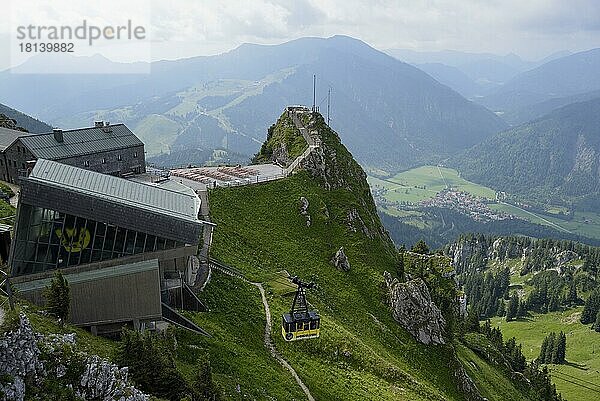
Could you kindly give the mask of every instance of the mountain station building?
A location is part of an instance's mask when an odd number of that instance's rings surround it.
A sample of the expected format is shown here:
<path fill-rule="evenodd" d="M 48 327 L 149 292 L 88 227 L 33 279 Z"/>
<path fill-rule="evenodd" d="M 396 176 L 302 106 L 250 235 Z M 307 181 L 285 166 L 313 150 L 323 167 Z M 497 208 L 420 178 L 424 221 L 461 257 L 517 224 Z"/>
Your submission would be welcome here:
<path fill-rule="evenodd" d="M 105 125 L 88 129 L 64 131 L 62 141 L 57 139 L 56 133 L 20 137 L 7 149 L 6 160 L 18 162 L 38 158 L 27 174 L 19 179 L 21 187 L 9 260 L 12 282 L 21 296 L 37 304 L 43 304 L 43 294 L 56 270 L 60 270 L 71 285 L 71 321 L 96 333 L 118 331 L 125 324 L 138 328 L 148 327 L 174 310 L 169 306 L 173 287 L 183 291 L 194 279 L 194 261 L 204 223 L 198 219 L 200 200 L 194 191 L 174 181 L 166 180 L 160 183 L 149 183 L 117 177 L 125 172 L 144 171 L 143 144 L 123 125 L 112 126 L 112 132 L 105 132 Z M 36 157 L 51 156 L 58 161 Z M 79 143 L 84 131 L 87 140 Z M 9 174 L 14 177 L 14 164 Z"/>
<path fill-rule="evenodd" d="M 144 145 L 136 135 L 123 124 L 116 124 L 112 125 L 107 122 L 97 121 L 93 127 L 69 130 L 54 129 L 52 133 L 30 134 L 19 131 L 4 128 L 0 129 L 0 179 L 7 182 L 17 184 L 20 176 L 27 175 L 33 164 L 38 159 L 53 160 L 65 164 L 110 175 L 125 177 L 146 172 L 145 162 Z"/>

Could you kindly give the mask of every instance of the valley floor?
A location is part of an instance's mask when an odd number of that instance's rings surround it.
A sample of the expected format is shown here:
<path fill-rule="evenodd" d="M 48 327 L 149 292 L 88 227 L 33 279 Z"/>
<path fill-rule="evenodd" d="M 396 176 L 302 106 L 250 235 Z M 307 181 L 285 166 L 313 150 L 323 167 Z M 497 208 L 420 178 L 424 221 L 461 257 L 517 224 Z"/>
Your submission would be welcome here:
<path fill-rule="evenodd" d="M 504 200 L 506 194 L 478 184 L 465 180 L 456 170 L 440 166 L 423 166 L 392 175 L 380 170 L 373 171 L 368 180 L 379 210 L 384 213 L 419 230 L 431 231 L 421 235 L 435 244 L 434 236 L 446 234 L 454 237 L 459 231 L 468 232 L 484 231 L 480 225 L 491 222 L 500 222 L 504 228 L 497 234 L 506 234 L 506 226 L 515 226 L 515 233 L 525 225 L 532 226 L 525 231 L 535 231 L 535 225 L 541 226 L 556 237 L 565 236 L 571 238 L 578 235 L 582 239 L 600 240 L 600 213 L 575 211 L 571 217 L 561 216 L 567 209 L 559 206 L 547 206 L 544 211 L 537 210 L 526 205 L 515 205 Z M 435 208 L 439 211 L 447 211 L 464 217 L 463 223 L 469 226 L 456 227 L 452 220 L 433 212 L 431 208 Z M 437 238 L 438 242 L 443 243 L 454 238 Z"/>

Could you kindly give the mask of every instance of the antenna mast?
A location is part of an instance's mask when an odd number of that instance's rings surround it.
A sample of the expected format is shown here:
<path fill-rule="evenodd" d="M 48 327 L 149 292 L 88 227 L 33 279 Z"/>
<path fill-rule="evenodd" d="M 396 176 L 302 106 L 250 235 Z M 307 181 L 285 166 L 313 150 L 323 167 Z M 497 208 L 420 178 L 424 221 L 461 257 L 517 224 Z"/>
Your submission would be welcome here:
<path fill-rule="evenodd" d="M 316 109 L 316 74 L 314 74 L 313 77 L 313 102 L 312 111 L 314 112 L 318 111 Z"/>
<path fill-rule="evenodd" d="M 328 89 L 327 106 L 327 124 L 329 127 L 330 123 L 330 111 L 331 93 L 331 88 Z"/>

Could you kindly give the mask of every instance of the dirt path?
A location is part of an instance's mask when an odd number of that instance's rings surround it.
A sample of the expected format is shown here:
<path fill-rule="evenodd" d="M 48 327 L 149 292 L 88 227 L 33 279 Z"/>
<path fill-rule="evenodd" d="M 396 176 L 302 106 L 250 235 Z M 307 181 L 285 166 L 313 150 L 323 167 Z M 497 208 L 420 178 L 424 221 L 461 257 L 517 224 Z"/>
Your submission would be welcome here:
<path fill-rule="evenodd" d="M 273 357 L 290 372 L 298 384 L 302 389 L 306 395 L 309 401 L 315 401 L 308 388 L 302 381 L 295 370 L 276 350 L 271 335 L 272 329 L 270 308 L 269 307 L 264 288 L 261 283 L 257 283 L 249 282 L 259 289 L 261 296 L 263 305 L 265 310 L 266 320 L 264 340 L 265 345 Z"/>
<path fill-rule="evenodd" d="M 215 269 L 223 273 L 240 279 L 258 288 L 260 293 L 265 312 L 266 322 L 265 326 L 264 343 L 265 346 L 269 351 L 271 355 L 275 359 L 290 372 L 307 397 L 308 401 L 315 401 L 308 388 L 303 382 L 295 370 L 283 357 L 276 349 L 272 337 L 272 322 L 270 309 L 262 283 L 259 283 L 250 281 L 243 276 L 241 272 L 236 269 L 212 261 L 211 265 L 211 269 Z"/>

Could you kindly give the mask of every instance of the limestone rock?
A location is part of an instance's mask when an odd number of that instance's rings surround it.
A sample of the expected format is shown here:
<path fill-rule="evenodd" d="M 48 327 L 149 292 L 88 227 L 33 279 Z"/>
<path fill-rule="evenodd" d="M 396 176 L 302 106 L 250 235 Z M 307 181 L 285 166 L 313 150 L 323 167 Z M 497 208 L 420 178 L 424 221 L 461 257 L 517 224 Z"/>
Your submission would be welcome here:
<path fill-rule="evenodd" d="M 488 399 L 482 396 L 479 391 L 475 383 L 468 374 L 456 356 L 455 354 L 453 357 L 454 361 L 450 363 L 453 363 L 457 365 L 454 368 L 454 377 L 457 383 L 458 387 L 465 396 L 465 399 L 469 401 L 488 401 Z"/>
<path fill-rule="evenodd" d="M 300 213 L 303 215 L 307 215 L 308 213 L 309 202 L 308 201 L 304 196 L 301 196 L 300 199 Z"/>
<path fill-rule="evenodd" d="M 364 221 L 356 208 L 352 208 L 348 210 L 346 221 L 349 228 L 352 232 L 358 232 L 359 230 L 369 238 L 373 238 L 374 237 L 366 225 Z"/>
<path fill-rule="evenodd" d="M 285 143 L 281 143 L 273 149 L 273 154 L 272 158 L 278 163 L 287 166 L 294 160 L 290 158 L 290 157 L 287 149 Z"/>
<path fill-rule="evenodd" d="M 121 368 L 97 356 L 91 356 L 85 362 L 85 368 L 80 380 L 80 385 L 75 394 L 84 399 L 120 400 L 133 401 L 143 401 L 150 400 L 148 396 L 127 383 L 128 372 L 128 368 Z"/>
<path fill-rule="evenodd" d="M 84 371 L 78 383 L 73 386 L 75 393 L 83 399 L 114 400 L 129 401 L 146 401 L 150 398 L 127 382 L 127 368 L 121 368 L 97 356 L 88 356 L 76 351 L 76 337 L 75 333 L 67 334 L 50 334 L 45 336 L 34 332 L 28 319 L 22 312 L 19 316 L 19 325 L 15 330 L 7 333 L 0 337 L 0 375 L 4 380 L 0 381 L 0 401 L 24 400 L 26 383 L 41 383 L 47 377 L 62 378 L 66 373 L 66 367 L 72 362 L 72 358 L 84 361 Z"/>
<path fill-rule="evenodd" d="M 350 264 L 346 255 L 345 254 L 343 247 L 339 247 L 341 248 L 336 252 L 331 261 L 336 268 L 343 271 L 349 271 L 350 269 Z"/>
<path fill-rule="evenodd" d="M 19 377 L 10 377 L 9 382 L 5 383 L 0 382 L 0 400 L 5 401 L 23 401 L 25 394 L 25 385 L 23 380 Z"/>
<path fill-rule="evenodd" d="M 16 330 L 5 334 L 4 338 L 0 339 L 0 374 L 5 374 L 14 377 L 29 377 L 36 380 L 43 374 L 43 365 L 40 359 L 40 351 L 37 344 L 38 339 L 28 319 L 22 312 L 19 316 L 19 325 Z"/>
<path fill-rule="evenodd" d="M 300 207 L 299 205 L 301 215 L 305 216 L 306 220 L 306 224 L 309 228 L 311 224 L 311 217 L 308 213 L 309 202 L 308 201 L 303 195 L 301 198 L 300 196 Z"/>
<path fill-rule="evenodd" d="M 425 283 L 420 277 L 406 282 L 401 282 L 397 279 L 392 277 L 387 271 L 384 274 L 387 286 L 394 319 L 420 342 L 424 344 L 445 344 L 443 336 L 446 323 L 439 309 L 432 300 L 428 289 Z"/>

